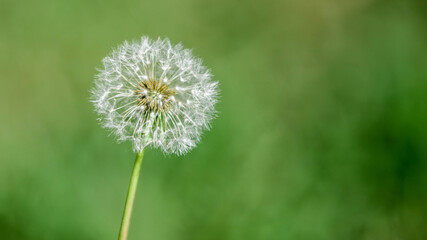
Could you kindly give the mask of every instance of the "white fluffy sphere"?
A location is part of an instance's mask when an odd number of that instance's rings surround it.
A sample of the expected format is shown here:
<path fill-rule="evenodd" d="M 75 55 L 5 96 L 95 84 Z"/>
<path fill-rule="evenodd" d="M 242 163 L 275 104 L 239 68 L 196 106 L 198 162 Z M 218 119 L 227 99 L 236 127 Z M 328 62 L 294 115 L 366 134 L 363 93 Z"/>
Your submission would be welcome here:
<path fill-rule="evenodd" d="M 202 131 L 209 128 L 209 123 L 215 114 L 214 104 L 216 104 L 218 95 L 217 82 L 212 81 L 210 70 L 203 66 L 201 60 L 193 56 L 190 50 L 183 48 L 180 44 L 173 46 L 168 39 L 158 39 L 153 41 L 146 37 L 142 37 L 140 41 L 131 43 L 125 42 L 102 60 L 103 65 L 95 79 L 95 86 L 92 92 L 92 99 L 103 126 L 112 130 L 120 141 L 129 140 L 133 143 L 134 151 L 139 152 L 148 146 L 161 148 L 166 153 L 184 154 L 196 146 L 200 139 Z"/>

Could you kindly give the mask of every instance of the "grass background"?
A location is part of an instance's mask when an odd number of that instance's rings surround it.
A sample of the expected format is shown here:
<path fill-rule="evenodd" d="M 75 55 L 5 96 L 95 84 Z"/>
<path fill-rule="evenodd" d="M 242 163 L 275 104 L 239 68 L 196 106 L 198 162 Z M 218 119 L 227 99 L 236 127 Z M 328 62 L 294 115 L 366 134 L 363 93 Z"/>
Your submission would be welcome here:
<path fill-rule="evenodd" d="M 138 39 L 141 35 L 169 37 L 173 43 L 181 42 L 210 67 L 221 87 L 220 116 L 213 123 L 212 131 L 205 133 L 201 144 L 185 157 L 165 156 L 158 150 L 147 150 L 136 199 L 129 239 L 203 239 L 207 240 L 298 239 L 304 240 L 357 239 L 424 239 L 427 235 L 427 96 L 427 1 L 367 0 L 288 0 L 242 1 L 236 0 L 84 1 L 32 0 L 24 1 L 0 0 L 0 240 L 116 239 L 134 157 L 129 143 L 116 144 L 111 136 L 98 125 L 92 105 L 88 101 L 95 71 L 103 57 L 124 40 Z"/>

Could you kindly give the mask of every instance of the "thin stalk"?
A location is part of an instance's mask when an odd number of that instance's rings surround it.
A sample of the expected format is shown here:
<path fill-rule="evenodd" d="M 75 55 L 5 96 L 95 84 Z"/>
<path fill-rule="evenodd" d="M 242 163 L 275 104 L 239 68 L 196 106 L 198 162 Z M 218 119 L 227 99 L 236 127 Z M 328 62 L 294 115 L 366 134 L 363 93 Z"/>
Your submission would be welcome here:
<path fill-rule="evenodd" d="M 127 238 L 130 222 L 131 215 L 136 191 L 142 163 L 145 149 L 143 150 L 137 154 L 134 165 L 128 191 L 124 210 L 121 225 L 118 239 L 121 240 L 126 240 Z"/>

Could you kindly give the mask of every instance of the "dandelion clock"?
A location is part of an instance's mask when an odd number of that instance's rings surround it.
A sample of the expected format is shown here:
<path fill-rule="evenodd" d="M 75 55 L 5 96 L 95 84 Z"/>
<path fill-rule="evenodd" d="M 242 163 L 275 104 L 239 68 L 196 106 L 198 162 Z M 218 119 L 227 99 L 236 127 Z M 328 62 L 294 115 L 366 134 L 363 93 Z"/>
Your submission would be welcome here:
<path fill-rule="evenodd" d="M 103 127 L 110 129 L 119 141 L 130 141 L 134 150 L 137 154 L 130 183 L 118 240 L 127 239 L 130 217 L 143 156 L 146 148 L 158 148 L 167 153 L 182 155 L 194 148 L 200 140 L 202 131 L 209 129 L 210 122 L 215 115 L 214 107 L 218 98 L 217 82 L 211 80 L 212 76 L 209 69 L 202 65 L 202 61 L 192 55 L 191 50 L 184 49 L 181 44 L 172 45 L 168 39 L 158 39 L 153 41 L 146 37 L 142 37 L 139 41 L 125 42 L 102 60 L 102 65 L 95 79 L 95 86 L 92 90 L 92 101 Z"/>

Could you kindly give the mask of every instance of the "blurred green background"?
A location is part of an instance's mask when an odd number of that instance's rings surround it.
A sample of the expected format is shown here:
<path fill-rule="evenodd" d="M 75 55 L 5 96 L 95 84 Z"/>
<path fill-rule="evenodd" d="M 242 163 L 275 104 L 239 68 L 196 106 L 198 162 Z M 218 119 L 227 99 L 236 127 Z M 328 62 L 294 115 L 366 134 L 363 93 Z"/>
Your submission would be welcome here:
<path fill-rule="evenodd" d="M 136 199 L 129 239 L 259 240 L 400 239 L 427 239 L 427 1 L 369 0 L 290 0 L 242 1 L 237 0 L 127 1 L 59 1 L 55 0 L 23 1 L 0 0 L 0 240 L 28 239 L 35 240 L 116 239 L 134 158 L 130 143 L 117 144 L 109 133 L 99 126 L 89 98 L 94 76 L 102 58 L 124 40 L 138 39 L 141 35 L 168 37 L 175 43 L 181 42 L 204 60 L 220 83 L 222 97 L 218 107 L 220 114 L 197 148 L 184 157 L 166 156 L 158 150 L 147 150 Z"/>

